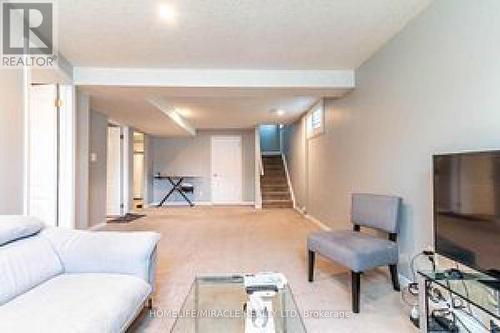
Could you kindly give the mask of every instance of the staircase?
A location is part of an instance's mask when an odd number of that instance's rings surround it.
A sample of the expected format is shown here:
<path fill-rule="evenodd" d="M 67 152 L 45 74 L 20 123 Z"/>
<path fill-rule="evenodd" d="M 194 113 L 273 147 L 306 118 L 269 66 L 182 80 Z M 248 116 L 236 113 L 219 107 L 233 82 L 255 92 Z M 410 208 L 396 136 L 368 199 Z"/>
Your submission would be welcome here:
<path fill-rule="evenodd" d="M 293 203 L 290 194 L 284 166 L 281 156 L 264 156 L 262 157 L 264 172 L 264 176 L 261 177 L 262 208 L 293 208 Z"/>

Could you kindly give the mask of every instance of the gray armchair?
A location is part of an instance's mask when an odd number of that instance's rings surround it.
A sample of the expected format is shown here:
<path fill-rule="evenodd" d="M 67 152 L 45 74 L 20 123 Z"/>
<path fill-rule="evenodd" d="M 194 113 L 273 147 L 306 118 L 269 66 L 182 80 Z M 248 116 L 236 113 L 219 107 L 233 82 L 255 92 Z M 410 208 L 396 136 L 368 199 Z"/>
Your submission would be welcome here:
<path fill-rule="evenodd" d="M 317 253 L 331 260 L 350 268 L 352 279 L 352 309 L 354 313 L 359 313 L 360 286 L 360 276 L 362 272 L 381 266 L 389 265 L 394 290 L 399 291 L 399 284 L 397 270 L 398 254 L 397 239 L 399 212 L 402 200 L 398 197 L 372 194 L 352 194 L 351 220 L 353 224 L 353 231 L 316 232 L 308 236 L 309 282 L 313 282 L 315 253 Z M 377 229 L 389 233 L 388 240 L 359 232 L 361 226 Z"/>

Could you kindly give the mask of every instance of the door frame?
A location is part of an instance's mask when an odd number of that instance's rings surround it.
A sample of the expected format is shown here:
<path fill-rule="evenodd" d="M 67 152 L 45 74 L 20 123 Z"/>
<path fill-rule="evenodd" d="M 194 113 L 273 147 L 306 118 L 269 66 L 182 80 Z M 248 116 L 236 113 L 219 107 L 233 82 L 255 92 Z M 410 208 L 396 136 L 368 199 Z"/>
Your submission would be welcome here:
<path fill-rule="evenodd" d="M 42 221 L 48 225 L 55 227 L 59 226 L 59 222 L 60 174 L 60 147 L 59 143 L 60 133 L 60 109 L 58 105 L 59 95 L 59 88 L 57 84 L 36 84 L 28 83 L 26 89 L 25 121 L 24 128 L 25 134 L 24 151 L 25 159 L 24 163 L 25 173 L 24 186 L 25 190 L 24 197 L 24 215 L 33 216 L 32 202 L 33 184 L 31 174 L 33 168 L 34 158 L 31 153 L 33 140 L 32 121 L 32 114 L 34 114 L 33 100 L 34 90 L 38 88 L 48 88 L 52 90 L 49 98 L 53 98 L 53 103 L 51 107 L 55 117 L 53 125 L 55 129 L 53 147 L 55 155 L 54 170 L 50 170 L 53 174 L 55 183 L 51 185 L 54 191 L 54 200 L 52 209 L 54 214 L 54 221 Z"/>
<path fill-rule="evenodd" d="M 239 205 L 243 203 L 243 190 L 244 192 L 243 185 L 243 141 L 241 135 L 212 135 L 210 141 L 210 176 L 211 202 L 214 205 Z M 239 170 L 240 188 L 239 200 L 233 201 L 218 201 L 214 200 L 214 195 L 213 197 L 214 189 L 213 176 L 214 164 L 214 160 L 215 162 L 213 151 L 214 141 L 218 139 L 228 139 L 230 138 L 235 139 L 239 141 L 240 145 L 239 144 L 240 150 L 240 166 Z"/>
<path fill-rule="evenodd" d="M 56 202 L 55 213 L 56 217 L 55 226 L 73 229 L 76 227 L 75 221 L 76 215 L 76 129 L 76 90 L 73 84 L 60 83 L 35 84 L 41 86 L 54 86 L 55 91 L 54 100 L 54 109 L 57 118 L 56 125 L 56 185 Z M 30 215 L 30 211 L 31 179 L 30 174 L 33 161 L 30 151 L 30 147 L 32 136 L 30 123 L 32 108 L 30 104 L 31 92 L 32 87 L 31 72 L 29 68 L 23 66 L 23 114 L 24 118 L 23 127 L 24 146 L 23 177 L 23 215 Z"/>

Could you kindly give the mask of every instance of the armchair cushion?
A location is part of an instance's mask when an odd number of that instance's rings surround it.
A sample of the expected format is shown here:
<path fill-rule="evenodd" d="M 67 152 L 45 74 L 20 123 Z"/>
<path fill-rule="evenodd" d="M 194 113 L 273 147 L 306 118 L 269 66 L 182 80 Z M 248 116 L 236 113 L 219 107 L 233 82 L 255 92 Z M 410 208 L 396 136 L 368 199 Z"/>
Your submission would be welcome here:
<path fill-rule="evenodd" d="M 392 241 L 377 238 L 363 233 L 350 231 L 335 231 L 333 232 L 319 232 L 311 234 L 308 238 L 308 248 L 310 251 L 317 252 L 322 255 L 349 268 L 355 272 L 360 272 L 380 266 L 392 264 L 396 264 L 398 260 L 398 248 L 396 243 Z"/>
<path fill-rule="evenodd" d="M 150 282 L 151 269 L 154 258 L 156 245 L 160 238 L 160 234 L 153 232 L 98 232 L 75 230 L 65 230 L 53 228 L 48 228 L 43 230 L 41 235 L 49 240 L 53 245 L 61 260 L 65 273 L 113 273 L 133 275 L 142 279 L 146 282 Z"/>

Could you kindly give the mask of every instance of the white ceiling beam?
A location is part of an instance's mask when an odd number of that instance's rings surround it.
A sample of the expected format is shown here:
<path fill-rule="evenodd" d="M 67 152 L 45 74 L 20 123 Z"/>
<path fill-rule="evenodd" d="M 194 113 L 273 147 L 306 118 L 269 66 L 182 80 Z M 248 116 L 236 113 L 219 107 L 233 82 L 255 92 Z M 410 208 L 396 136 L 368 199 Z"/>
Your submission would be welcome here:
<path fill-rule="evenodd" d="M 165 114 L 178 126 L 184 130 L 190 135 L 192 136 L 196 135 L 196 129 L 184 118 L 177 112 L 175 110 L 167 101 L 161 98 L 157 97 L 158 98 L 148 98 L 148 102 L 157 108 Z"/>
<path fill-rule="evenodd" d="M 354 70 L 240 70 L 204 69 L 178 69 L 122 68 L 74 67 L 73 78 L 76 85 L 132 86 L 163 87 L 201 87 L 242 88 L 310 88 L 333 89 L 353 89 L 355 85 L 355 75 Z"/>
<path fill-rule="evenodd" d="M 65 58 L 63 54 L 59 53 L 56 66 L 47 68 L 39 67 L 30 67 L 31 75 L 31 79 L 32 83 L 37 84 L 53 84 L 57 83 L 62 84 L 73 84 L 73 65 Z"/>

